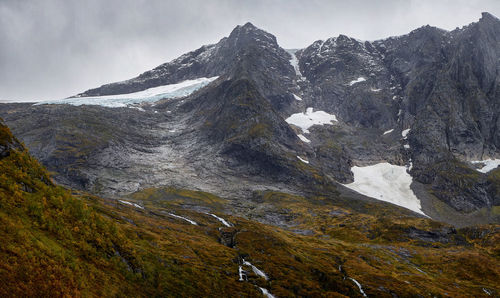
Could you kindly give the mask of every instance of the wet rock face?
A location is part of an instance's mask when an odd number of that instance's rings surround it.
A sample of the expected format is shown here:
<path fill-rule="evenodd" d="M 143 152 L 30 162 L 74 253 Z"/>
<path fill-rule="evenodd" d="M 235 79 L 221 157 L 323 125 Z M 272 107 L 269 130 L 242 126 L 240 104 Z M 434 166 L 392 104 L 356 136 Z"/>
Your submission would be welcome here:
<path fill-rule="evenodd" d="M 219 229 L 219 239 L 220 243 L 231 248 L 234 248 L 236 244 L 236 237 L 237 231 L 235 228 L 229 227 L 222 227 L 220 228 Z"/>

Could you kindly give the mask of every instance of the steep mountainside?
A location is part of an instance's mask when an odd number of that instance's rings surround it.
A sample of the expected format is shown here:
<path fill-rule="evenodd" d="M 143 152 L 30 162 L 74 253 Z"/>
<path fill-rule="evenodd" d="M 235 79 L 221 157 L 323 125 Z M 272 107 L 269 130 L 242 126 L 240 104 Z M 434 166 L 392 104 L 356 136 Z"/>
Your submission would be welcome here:
<path fill-rule="evenodd" d="M 335 195 L 309 198 L 277 192 L 256 192 L 252 200 L 259 205 L 247 214 L 247 219 L 222 213 L 229 202 L 225 199 L 209 193 L 171 188 L 145 189 L 118 200 L 111 200 L 73 191 L 54 185 L 45 169 L 32 157 L 4 124 L 0 121 L 0 236 L 3 240 L 0 246 L 0 296 L 5 297 L 61 295 L 74 297 L 105 296 L 150 297 L 154 296 L 253 297 L 270 294 L 276 297 L 304 296 L 359 297 L 367 296 L 386 297 L 429 296 L 497 296 L 500 292 L 497 281 L 500 277 L 498 256 L 500 252 L 498 226 L 485 226 L 457 230 L 447 225 L 423 218 L 416 218 L 393 209 L 388 205 L 371 206 L 367 203 L 365 208 L 375 208 L 374 215 L 367 215 L 336 206 Z M 289 226 L 284 228 L 258 223 L 282 215 Z"/>
<path fill-rule="evenodd" d="M 230 213 L 243 215 L 256 204 L 250 200 L 258 191 L 277 191 L 306 196 L 343 194 L 336 198 L 338 206 L 357 209 L 360 203 L 380 204 L 374 198 L 408 208 L 436 219 L 458 226 L 500 222 L 497 171 L 488 171 L 500 164 L 498 117 L 500 113 L 500 20 L 488 13 L 484 13 L 479 21 L 450 32 L 426 25 L 406 35 L 374 41 L 361 41 L 343 35 L 316 42 L 306 48 L 295 51 L 282 49 L 274 36 L 248 23 L 237 27 L 217 44 L 205 46 L 126 81 L 104 85 L 51 105 L 0 104 L 0 114 L 36 157 L 54 173 L 56 181 L 65 185 L 108 197 L 118 197 L 151 187 L 169 187 L 186 188 L 215 193 L 231 201 Z M 95 105 L 77 105 L 85 102 L 107 106 L 116 98 L 128 97 L 134 98 L 133 104 L 121 104 L 117 109 Z M 190 86 L 185 82 L 204 82 Z"/>

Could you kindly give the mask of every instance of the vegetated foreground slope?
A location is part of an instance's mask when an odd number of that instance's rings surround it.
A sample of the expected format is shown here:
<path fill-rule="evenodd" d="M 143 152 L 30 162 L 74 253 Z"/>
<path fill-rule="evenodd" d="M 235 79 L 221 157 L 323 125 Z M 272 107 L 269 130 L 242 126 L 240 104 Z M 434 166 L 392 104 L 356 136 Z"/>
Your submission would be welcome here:
<path fill-rule="evenodd" d="M 487 226 L 457 230 L 432 220 L 400 214 L 391 209 L 380 208 L 378 216 L 366 215 L 335 206 L 333 197 L 308 198 L 277 192 L 264 191 L 253 195 L 259 207 L 252 210 L 247 219 L 222 214 L 227 200 L 208 193 L 170 188 L 146 189 L 119 200 L 111 200 L 73 192 L 53 184 L 45 169 L 31 156 L 4 124 L 0 123 L 0 255 L 0 295 L 4 297 L 15 296 L 195 296 L 212 297 L 257 296 L 266 291 L 277 297 L 296 296 L 373 296 L 382 297 L 427 295 L 476 296 L 499 295 L 498 281 L 500 277 L 498 226 Z M 283 228 L 262 224 L 252 219 L 274 215 L 278 217 L 281 211 L 291 228 Z"/>

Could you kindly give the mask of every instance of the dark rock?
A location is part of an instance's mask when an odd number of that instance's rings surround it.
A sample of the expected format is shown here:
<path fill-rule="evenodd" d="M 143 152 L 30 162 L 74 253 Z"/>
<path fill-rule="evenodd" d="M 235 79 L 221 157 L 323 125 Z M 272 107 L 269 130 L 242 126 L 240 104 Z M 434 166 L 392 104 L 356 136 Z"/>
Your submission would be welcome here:
<path fill-rule="evenodd" d="M 238 231 L 234 228 L 230 227 L 221 227 L 219 230 L 220 237 L 219 238 L 220 243 L 231 248 L 234 248 L 236 244 L 236 235 Z"/>

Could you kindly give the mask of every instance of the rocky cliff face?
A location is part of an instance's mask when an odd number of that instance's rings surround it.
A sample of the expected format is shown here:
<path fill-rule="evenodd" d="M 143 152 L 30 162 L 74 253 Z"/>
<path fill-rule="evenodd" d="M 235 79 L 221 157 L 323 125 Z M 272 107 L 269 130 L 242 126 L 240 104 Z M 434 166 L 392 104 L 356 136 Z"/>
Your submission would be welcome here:
<path fill-rule="evenodd" d="M 0 128 L 2 128 L 0 131 L 0 159 L 6 157 L 10 155 L 11 150 L 15 149 L 16 150 L 23 150 L 22 146 L 16 138 L 11 134 L 9 130 L 3 129 L 5 125 L 2 119 L 0 117 Z"/>
<path fill-rule="evenodd" d="M 109 84 L 81 93 L 78 97 L 124 94 L 195 78 L 219 76 L 217 80 L 187 97 L 161 100 L 153 104 L 143 104 L 140 109 L 124 108 L 109 109 L 97 106 L 0 105 L 1 115 L 40 160 L 58 174 L 55 179 L 65 184 L 107 195 L 123 194 L 151 186 L 172 185 L 203 190 L 240 198 L 248 198 L 252 192 L 265 189 L 281 190 L 293 193 L 307 193 L 311 191 L 345 191 L 341 184 L 354 181 L 351 167 L 384 162 L 408 167 L 425 212 L 435 218 L 454 223 L 460 222 L 462 217 L 472 216 L 471 222 L 498 221 L 493 211 L 500 201 L 492 174 L 479 173 L 469 161 L 500 157 L 500 119 L 500 20 L 485 12 L 479 21 L 459 29 L 448 31 L 428 26 L 417 29 L 406 35 L 374 41 L 361 41 L 342 35 L 317 42 L 299 51 L 286 51 L 279 46 L 274 36 L 248 23 L 237 27 L 217 44 L 205 46 L 126 81 Z M 313 125 L 317 114 L 335 119 L 323 125 Z M 290 121 L 292 114 L 302 123 Z M 304 123 L 313 123 L 304 128 Z"/>

